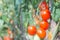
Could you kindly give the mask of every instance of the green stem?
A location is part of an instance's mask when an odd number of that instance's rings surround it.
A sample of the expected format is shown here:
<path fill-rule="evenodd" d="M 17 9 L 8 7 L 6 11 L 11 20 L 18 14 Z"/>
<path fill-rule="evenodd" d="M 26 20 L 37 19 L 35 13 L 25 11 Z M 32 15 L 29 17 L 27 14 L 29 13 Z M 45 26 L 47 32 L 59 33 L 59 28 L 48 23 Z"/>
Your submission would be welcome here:
<path fill-rule="evenodd" d="M 41 38 L 40 40 L 44 40 L 44 37 L 43 39 Z"/>
<path fill-rule="evenodd" d="M 54 40 L 54 36 L 55 38 L 59 25 L 59 21 L 57 25 L 58 26 L 56 26 L 52 36 L 52 39 L 50 40 Z"/>

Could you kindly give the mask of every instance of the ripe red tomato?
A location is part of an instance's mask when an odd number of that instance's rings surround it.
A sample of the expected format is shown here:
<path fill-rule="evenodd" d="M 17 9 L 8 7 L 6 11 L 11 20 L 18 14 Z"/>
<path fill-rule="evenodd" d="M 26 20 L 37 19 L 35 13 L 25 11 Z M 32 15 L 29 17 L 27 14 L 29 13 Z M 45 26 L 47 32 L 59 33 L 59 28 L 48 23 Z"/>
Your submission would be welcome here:
<path fill-rule="evenodd" d="M 47 5 L 46 1 L 43 1 L 43 2 L 39 4 L 39 9 L 42 10 L 49 9 L 48 5 Z"/>
<path fill-rule="evenodd" d="M 45 30 L 41 28 L 37 30 L 37 34 L 39 37 L 40 38 L 45 38 L 46 34 Z"/>
<path fill-rule="evenodd" d="M 31 35 L 35 35 L 36 33 L 36 27 L 34 26 L 28 26 L 28 33 Z"/>
<path fill-rule="evenodd" d="M 44 29 L 45 30 L 47 30 L 49 26 L 49 23 L 46 21 L 41 21 L 40 23 L 40 27 Z"/>
<path fill-rule="evenodd" d="M 8 36 L 4 36 L 4 40 L 10 40 L 12 39 Z"/>
<path fill-rule="evenodd" d="M 42 11 L 41 10 L 40 14 L 43 20 L 47 21 L 50 17 L 50 11 L 47 9 Z"/>

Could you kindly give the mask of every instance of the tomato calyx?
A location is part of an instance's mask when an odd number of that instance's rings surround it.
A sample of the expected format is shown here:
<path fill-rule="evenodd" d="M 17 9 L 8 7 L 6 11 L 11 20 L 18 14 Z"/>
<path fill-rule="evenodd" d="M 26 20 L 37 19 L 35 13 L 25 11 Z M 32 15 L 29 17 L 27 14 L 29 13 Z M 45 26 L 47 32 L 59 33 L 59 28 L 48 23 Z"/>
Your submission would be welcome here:
<path fill-rule="evenodd" d="M 45 0 L 44 2 L 43 0 L 43 2 L 39 4 L 39 9 L 42 10 L 49 9 L 48 5 Z"/>

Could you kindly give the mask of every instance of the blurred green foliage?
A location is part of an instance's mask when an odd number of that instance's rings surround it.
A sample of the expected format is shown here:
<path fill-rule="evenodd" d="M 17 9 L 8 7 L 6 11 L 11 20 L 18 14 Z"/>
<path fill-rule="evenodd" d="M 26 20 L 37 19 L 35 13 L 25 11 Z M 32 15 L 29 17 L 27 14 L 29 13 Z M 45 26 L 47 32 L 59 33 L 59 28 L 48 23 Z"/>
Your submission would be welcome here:
<path fill-rule="evenodd" d="M 58 22 L 60 18 L 60 2 L 55 1 L 54 4 L 53 8 L 52 15 L 51 15 L 53 20 L 56 22 Z"/>

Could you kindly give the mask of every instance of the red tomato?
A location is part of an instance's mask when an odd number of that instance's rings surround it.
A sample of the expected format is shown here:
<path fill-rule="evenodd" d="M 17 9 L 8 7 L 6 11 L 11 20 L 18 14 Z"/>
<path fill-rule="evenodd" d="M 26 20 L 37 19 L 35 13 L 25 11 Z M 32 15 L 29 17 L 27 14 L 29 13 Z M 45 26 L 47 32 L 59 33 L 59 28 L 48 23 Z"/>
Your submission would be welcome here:
<path fill-rule="evenodd" d="M 36 33 L 36 27 L 34 26 L 28 26 L 28 33 L 31 35 L 35 35 Z"/>
<path fill-rule="evenodd" d="M 8 36 L 4 36 L 4 40 L 10 40 L 12 39 Z"/>
<path fill-rule="evenodd" d="M 41 28 L 37 30 L 37 34 L 39 37 L 40 38 L 45 38 L 46 34 L 45 30 Z"/>
<path fill-rule="evenodd" d="M 49 26 L 49 23 L 46 21 L 41 21 L 40 23 L 40 27 L 44 29 L 45 30 L 47 30 Z"/>
<path fill-rule="evenodd" d="M 49 9 L 47 4 L 46 1 L 43 1 L 43 2 L 39 4 L 39 9 L 42 10 Z"/>
<path fill-rule="evenodd" d="M 40 13 L 43 20 L 47 21 L 50 17 L 50 11 L 47 9 L 40 12 Z"/>

